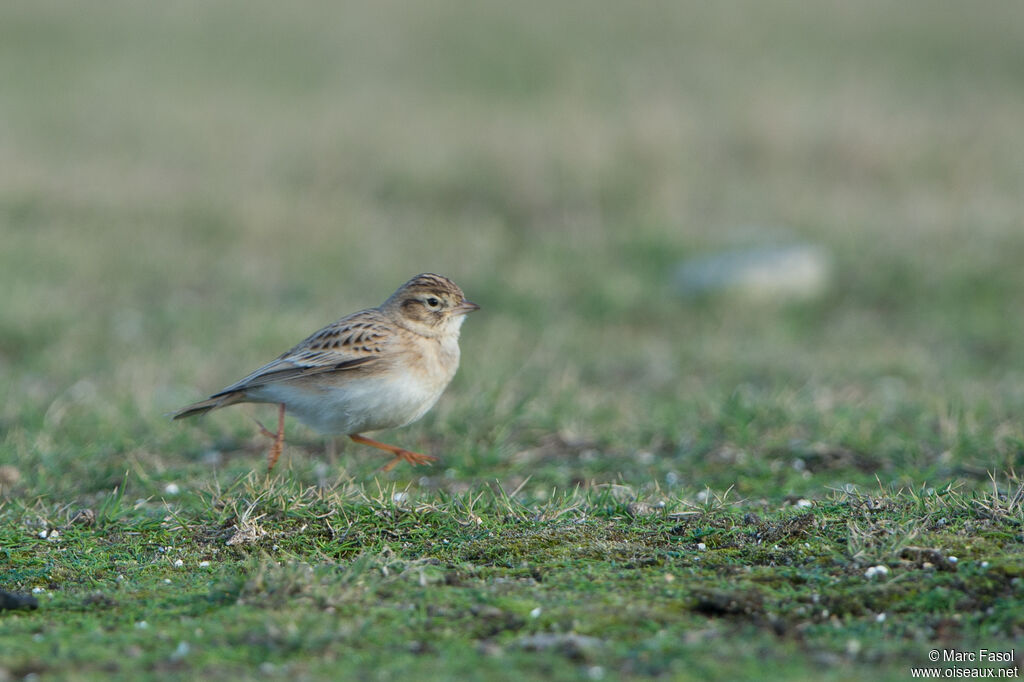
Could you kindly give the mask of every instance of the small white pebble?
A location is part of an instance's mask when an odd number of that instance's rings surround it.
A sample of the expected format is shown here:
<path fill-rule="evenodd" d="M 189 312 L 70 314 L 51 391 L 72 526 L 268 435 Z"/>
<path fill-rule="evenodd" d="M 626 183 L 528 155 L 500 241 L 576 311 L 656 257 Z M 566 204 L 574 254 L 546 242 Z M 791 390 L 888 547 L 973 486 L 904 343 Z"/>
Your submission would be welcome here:
<path fill-rule="evenodd" d="M 400 504 L 408 501 L 409 497 L 408 493 L 403 491 L 400 491 L 393 493 L 392 498 L 393 502 Z"/>
<path fill-rule="evenodd" d="M 884 576 L 888 574 L 889 570 L 887 566 L 881 565 L 877 565 L 868 568 L 864 573 L 865 577 L 869 579 L 873 578 L 877 576 Z"/>
<path fill-rule="evenodd" d="M 990 565 L 988 561 L 982 561 L 980 565 L 982 569 L 987 569 L 989 566 Z"/>
<path fill-rule="evenodd" d="M 538 618 L 541 615 L 542 611 L 541 607 L 536 607 L 530 611 L 530 617 L 534 619 Z"/>
<path fill-rule="evenodd" d="M 179 559 L 175 560 L 173 565 L 176 567 L 180 567 L 184 566 L 184 562 L 182 559 Z"/>
<path fill-rule="evenodd" d="M 675 578 L 674 574 L 669 573 L 665 573 L 664 578 L 665 582 L 669 583 L 674 582 Z"/>
<path fill-rule="evenodd" d="M 954 563 L 954 564 L 958 562 L 958 558 L 955 556 L 947 556 L 948 560 L 950 563 Z"/>
<path fill-rule="evenodd" d="M 180 488 L 178 484 L 172 482 L 167 484 L 164 488 L 164 493 L 172 496 L 180 494 Z"/>
<path fill-rule="evenodd" d="M 125 576 L 123 574 L 119 574 L 117 577 L 117 581 L 119 582 L 123 582 L 125 580 Z"/>
<path fill-rule="evenodd" d="M 706 551 L 707 547 L 705 543 L 701 542 L 697 544 L 697 549 L 700 551 Z"/>
<path fill-rule="evenodd" d="M 878 613 L 875 618 L 876 623 L 883 623 L 886 619 L 886 613 L 882 612 L 884 613 Z"/>
<path fill-rule="evenodd" d="M 147 629 L 149 626 L 148 622 L 143 620 L 144 621 L 139 621 L 134 624 L 135 629 L 141 629 L 139 630 Z"/>
<path fill-rule="evenodd" d="M 168 578 L 166 578 L 162 581 L 166 584 L 171 584 L 172 581 Z"/>
<path fill-rule="evenodd" d="M 210 562 L 206 560 L 199 562 L 199 567 L 205 567 L 203 568 L 210 566 Z"/>
<path fill-rule="evenodd" d="M 38 537 L 41 539 L 46 539 L 48 536 L 48 532 L 47 530 L 43 530 L 38 533 Z"/>
<path fill-rule="evenodd" d="M 36 587 L 32 588 L 32 593 L 35 594 L 39 594 L 45 592 L 45 588 L 41 587 Z"/>
<path fill-rule="evenodd" d="M 813 506 L 813 503 L 809 500 L 801 498 L 796 501 L 795 506 L 799 508 L 808 508 Z"/>

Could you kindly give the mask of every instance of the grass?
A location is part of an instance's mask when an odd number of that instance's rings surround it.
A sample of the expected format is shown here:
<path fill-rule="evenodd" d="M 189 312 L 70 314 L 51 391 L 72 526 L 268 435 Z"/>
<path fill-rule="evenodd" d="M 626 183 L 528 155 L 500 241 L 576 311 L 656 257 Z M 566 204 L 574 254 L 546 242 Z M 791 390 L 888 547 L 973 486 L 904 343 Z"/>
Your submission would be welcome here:
<path fill-rule="evenodd" d="M 615 5 L 302 4 L 301 10 L 263 3 L 141 5 L 114 0 L 95 7 L 17 2 L 0 7 L 0 518 L 0 590 L 40 593 L 37 611 L 0 611 L 0 678 L 424 678 L 903 678 L 934 649 L 1011 648 L 1021 635 L 1022 514 L 1018 473 L 1024 466 L 1024 234 L 1019 193 L 1024 170 L 1021 8 L 1011 1 L 966 7 L 867 2 L 848 7 L 789 3 Z M 462 369 L 439 405 L 420 423 L 381 437 L 443 457 L 439 466 L 377 475 L 380 455 L 351 445 L 341 451 L 289 419 L 287 450 L 274 477 L 259 472 L 265 447 L 249 417 L 268 419 L 270 408 L 236 407 L 192 423 L 168 422 L 166 413 L 232 382 L 332 318 L 379 302 L 404 280 L 422 270 L 451 275 L 483 309 L 464 325 Z M 833 279 L 826 293 L 800 303 L 678 298 L 670 285 L 677 262 L 737 245 L 807 241 L 830 253 Z"/>
<path fill-rule="evenodd" d="M 3 540 L 12 582 L 39 587 L 40 610 L 6 615 L 4 630 L 10 674 L 130 678 L 142 672 L 160 676 L 229 678 L 346 676 L 396 678 L 411 674 L 476 679 L 531 676 L 570 680 L 582 676 L 757 678 L 769 664 L 778 676 L 814 676 L 822 665 L 828 678 L 843 679 L 865 666 L 893 680 L 907 677 L 909 664 L 924 665 L 928 648 L 1010 650 L 1023 623 L 1018 608 L 1024 562 L 1020 548 L 1023 488 L 1018 480 L 994 483 L 990 493 L 966 495 L 956 490 L 834 492 L 813 503 L 757 507 L 714 494 L 696 503 L 654 492 L 642 498 L 626 486 L 606 486 L 525 502 L 496 485 L 460 495 L 420 494 L 382 486 L 372 493 L 350 481 L 303 488 L 289 474 L 271 478 L 250 474 L 225 490 L 212 486 L 179 499 L 126 501 L 119 491 L 102 498 L 93 514 L 41 505 L 7 509 Z M 866 570 L 881 565 L 890 569 L 884 576 L 866 577 Z"/>

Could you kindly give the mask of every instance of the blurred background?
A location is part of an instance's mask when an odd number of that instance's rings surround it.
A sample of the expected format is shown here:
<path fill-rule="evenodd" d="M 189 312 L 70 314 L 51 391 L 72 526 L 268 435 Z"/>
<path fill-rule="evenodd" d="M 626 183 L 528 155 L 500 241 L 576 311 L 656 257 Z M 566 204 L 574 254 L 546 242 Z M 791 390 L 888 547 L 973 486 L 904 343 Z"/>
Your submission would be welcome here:
<path fill-rule="evenodd" d="M 484 480 L 531 481 L 536 491 L 591 482 L 737 490 L 742 497 L 805 495 L 852 483 L 985 485 L 987 473 L 1024 465 L 1024 4 L 1010 0 L 983 3 L 869 2 L 424 3 L 13 2 L 0 6 L 0 462 L 21 494 L 85 494 L 115 486 L 128 470 L 142 493 L 261 467 L 264 447 L 248 417 L 269 418 L 272 408 L 236 407 L 192 423 L 169 422 L 165 414 L 238 379 L 332 319 L 379 303 L 411 275 L 429 270 L 451 276 L 481 308 L 463 327 L 463 364 L 454 384 L 429 417 L 384 439 L 445 457 L 433 470 L 390 474 L 426 487 L 463 489 Z M 286 466 L 310 482 L 342 473 L 372 477 L 379 454 L 350 446 L 333 460 L 322 438 L 290 421 Z"/>

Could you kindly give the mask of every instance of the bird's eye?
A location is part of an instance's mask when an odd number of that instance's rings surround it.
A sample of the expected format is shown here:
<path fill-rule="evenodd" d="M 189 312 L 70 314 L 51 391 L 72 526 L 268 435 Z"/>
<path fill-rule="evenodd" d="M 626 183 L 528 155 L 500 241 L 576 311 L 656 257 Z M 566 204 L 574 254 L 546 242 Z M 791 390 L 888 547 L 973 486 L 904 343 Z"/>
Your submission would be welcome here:
<path fill-rule="evenodd" d="M 430 297 L 426 299 L 427 305 L 432 308 L 437 308 L 440 304 L 439 298 L 434 297 Z"/>

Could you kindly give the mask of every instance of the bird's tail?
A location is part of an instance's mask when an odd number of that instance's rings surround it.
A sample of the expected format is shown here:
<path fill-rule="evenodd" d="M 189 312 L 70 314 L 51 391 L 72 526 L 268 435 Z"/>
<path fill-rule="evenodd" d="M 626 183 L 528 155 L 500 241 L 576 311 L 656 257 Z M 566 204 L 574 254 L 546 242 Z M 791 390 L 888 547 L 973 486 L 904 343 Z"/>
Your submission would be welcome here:
<path fill-rule="evenodd" d="M 187 406 L 174 413 L 171 417 L 175 420 L 204 414 L 212 410 L 230 405 L 244 400 L 244 393 L 240 392 L 232 392 L 234 393 L 221 394 L 213 396 L 205 400 L 200 401 Z"/>

